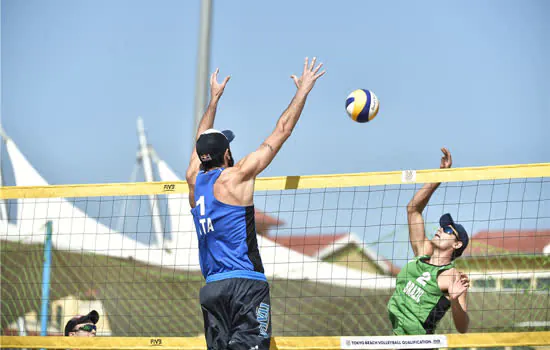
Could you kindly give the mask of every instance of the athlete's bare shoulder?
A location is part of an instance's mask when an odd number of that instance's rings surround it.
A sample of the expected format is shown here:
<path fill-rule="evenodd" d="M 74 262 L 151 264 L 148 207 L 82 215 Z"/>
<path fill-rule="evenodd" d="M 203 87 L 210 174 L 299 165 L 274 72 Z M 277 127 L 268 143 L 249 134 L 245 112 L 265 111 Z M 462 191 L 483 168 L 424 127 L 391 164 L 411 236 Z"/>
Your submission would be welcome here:
<path fill-rule="evenodd" d="M 440 273 L 437 279 L 441 290 L 446 292 L 451 284 L 453 283 L 459 274 L 457 269 L 453 267 Z"/>
<path fill-rule="evenodd" d="M 217 181 L 223 183 L 230 183 L 234 182 L 238 180 L 238 171 L 239 170 L 234 167 L 228 167 L 223 170 L 219 177 Z"/>
<path fill-rule="evenodd" d="M 231 167 L 223 170 L 216 182 L 214 189 L 215 196 L 221 201 L 227 204 L 243 206 L 247 206 L 253 204 L 254 184 L 254 179 L 244 180 L 242 176 L 240 176 L 238 168 Z"/>
<path fill-rule="evenodd" d="M 222 180 L 221 181 L 225 183 L 230 183 L 233 185 L 237 185 L 245 183 L 254 183 L 255 178 L 249 178 L 245 177 L 239 166 L 235 165 L 236 166 L 226 168 L 220 176 L 218 181 Z"/>
<path fill-rule="evenodd" d="M 439 275 L 440 278 L 452 278 L 454 281 L 454 277 L 458 275 L 458 272 L 456 268 L 453 267 L 451 268 L 441 272 Z"/>
<path fill-rule="evenodd" d="M 453 276 L 458 273 L 458 270 L 454 267 L 451 268 L 446 270 L 441 273 L 443 276 L 443 274 L 448 275 L 453 275 Z"/>
<path fill-rule="evenodd" d="M 216 182 L 226 188 L 230 192 L 237 193 L 244 192 L 248 193 L 254 189 L 255 178 L 245 179 L 247 178 L 243 177 L 238 167 L 231 167 L 223 170 Z"/>

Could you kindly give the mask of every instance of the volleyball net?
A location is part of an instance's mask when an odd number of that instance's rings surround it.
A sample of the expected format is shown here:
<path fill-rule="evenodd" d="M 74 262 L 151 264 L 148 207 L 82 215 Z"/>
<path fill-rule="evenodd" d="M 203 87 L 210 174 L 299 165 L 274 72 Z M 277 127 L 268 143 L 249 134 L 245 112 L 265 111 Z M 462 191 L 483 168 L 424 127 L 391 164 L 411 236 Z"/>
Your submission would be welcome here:
<path fill-rule="evenodd" d="M 406 205 L 425 182 L 442 182 L 424 211 L 427 237 L 431 238 L 439 226 L 439 216 L 448 212 L 469 231 L 470 245 L 456 264 L 472 280 L 467 299 L 471 334 L 456 334 L 450 310 L 438 326 L 440 346 L 430 343 L 433 347 L 543 346 L 550 340 L 550 163 L 488 167 L 293 177 L 263 178 L 257 181 L 255 196 L 255 217 L 261 256 L 271 288 L 273 343 L 275 348 L 368 348 L 370 341 L 379 341 L 378 348 L 403 348 L 407 338 L 392 337 L 386 305 L 395 287 L 396 275 L 413 256 L 409 239 Z M 199 266 L 196 234 L 189 208 L 186 183 L 169 182 L 28 187 L 3 187 L 0 196 L 6 203 L 8 220 L 0 220 L 1 304 L 1 348 L 148 348 L 152 346 L 167 348 L 204 348 L 202 316 L 198 296 L 204 281 Z M 85 340 L 61 336 L 66 322 L 73 316 L 87 313 L 93 309 L 100 313 L 96 338 Z"/>

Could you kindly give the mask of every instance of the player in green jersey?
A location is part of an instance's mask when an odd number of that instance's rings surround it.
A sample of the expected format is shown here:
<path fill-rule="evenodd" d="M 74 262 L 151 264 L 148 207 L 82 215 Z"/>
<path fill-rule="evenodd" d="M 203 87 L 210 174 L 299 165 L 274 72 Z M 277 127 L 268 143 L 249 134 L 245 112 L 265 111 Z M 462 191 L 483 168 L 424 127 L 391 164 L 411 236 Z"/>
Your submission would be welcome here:
<path fill-rule="evenodd" d="M 431 241 L 425 236 L 425 228 L 422 213 L 432 195 L 441 183 L 434 183 L 424 185 L 414 196 L 407 207 L 410 242 L 414 252 L 415 258 L 407 263 L 401 270 L 396 279 L 396 288 L 388 304 L 388 311 L 394 335 L 412 335 L 433 334 L 438 323 L 450 307 L 455 326 L 458 332 L 463 333 L 467 332 L 469 323 L 466 301 L 469 284 L 468 276 L 458 271 L 454 266 L 454 260 L 462 255 L 468 244 L 469 239 L 466 231 L 462 225 L 455 223 L 450 214 L 443 214 L 440 219 L 440 226 Z M 450 153 L 446 148 L 442 148 L 443 155 L 440 168 L 450 168 L 452 164 L 452 158 Z"/>

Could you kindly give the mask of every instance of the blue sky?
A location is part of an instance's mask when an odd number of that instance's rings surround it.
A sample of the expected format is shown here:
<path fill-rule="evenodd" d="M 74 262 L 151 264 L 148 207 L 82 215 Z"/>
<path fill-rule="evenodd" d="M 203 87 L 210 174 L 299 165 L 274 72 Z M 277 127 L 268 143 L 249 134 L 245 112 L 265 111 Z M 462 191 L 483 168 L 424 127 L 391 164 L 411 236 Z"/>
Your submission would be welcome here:
<path fill-rule="evenodd" d="M 452 151 L 455 167 L 543 162 L 550 162 L 550 141 L 548 137 L 550 109 L 550 3 L 546 1 L 368 1 L 324 2 L 283 0 L 275 2 L 243 1 L 214 1 L 211 70 L 219 66 L 221 75 L 233 75 L 218 109 L 217 128 L 232 128 L 237 135 L 232 152 L 237 159 L 254 150 L 269 133 L 296 90 L 289 76 L 300 72 L 304 57 L 317 56 L 328 72 L 313 89 L 295 133 L 263 176 L 301 175 L 434 168 L 439 166 L 440 147 L 445 146 Z M 200 1 L 90 0 L 1 0 L 2 125 L 39 172 L 52 184 L 122 182 L 130 179 L 137 149 L 136 118 L 143 116 L 149 141 L 177 174 L 184 175 L 192 145 L 193 108 Z M 357 124 L 346 116 L 344 104 L 347 95 L 356 88 L 372 89 L 381 101 L 380 114 L 369 124 Z"/>
<path fill-rule="evenodd" d="M 550 24 L 547 20 L 550 4 L 544 1 L 424 1 L 420 2 L 394 1 L 300 2 L 214 1 L 211 66 L 233 76 L 220 105 L 216 127 L 233 129 L 237 135 L 233 152 L 238 159 L 256 148 L 270 132 L 296 90 L 289 76 L 300 71 L 304 56 L 318 56 L 328 71 L 312 92 L 293 137 L 264 175 L 268 176 L 415 169 L 438 167 L 439 148 L 446 145 L 453 153 L 456 166 L 468 166 L 542 162 L 550 160 L 549 122 L 550 108 Z M 2 125 L 34 165 L 53 184 L 129 181 L 137 150 L 136 117 L 143 116 L 150 142 L 177 173 L 184 174 L 191 148 L 198 27 L 200 1 L 2 0 Z M 345 97 L 356 88 L 372 89 L 381 99 L 380 113 L 371 124 L 353 123 L 344 112 Z"/>

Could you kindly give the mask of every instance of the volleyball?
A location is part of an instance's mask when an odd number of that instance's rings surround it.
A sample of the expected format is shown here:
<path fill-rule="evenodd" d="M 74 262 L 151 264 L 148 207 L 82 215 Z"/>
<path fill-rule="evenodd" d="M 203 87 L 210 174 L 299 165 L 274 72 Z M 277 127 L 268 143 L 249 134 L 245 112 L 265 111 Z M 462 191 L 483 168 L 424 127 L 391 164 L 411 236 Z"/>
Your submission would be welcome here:
<path fill-rule="evenodd" d="M 375 118 L 378 113 L 379 109 L 379 101 L 376 95 L 371 91 L 363 89 L 358 89 L 349 94 L 346 100 L 346 109 L 347 113 L 351 119 L 357 122 L 361 123 L 365 123 Z"/>

